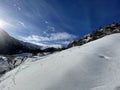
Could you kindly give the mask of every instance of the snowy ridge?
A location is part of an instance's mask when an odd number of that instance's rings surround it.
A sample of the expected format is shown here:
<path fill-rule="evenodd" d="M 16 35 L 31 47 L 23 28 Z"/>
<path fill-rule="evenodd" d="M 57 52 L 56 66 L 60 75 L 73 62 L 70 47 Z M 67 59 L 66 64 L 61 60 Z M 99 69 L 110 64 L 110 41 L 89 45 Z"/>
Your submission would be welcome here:
<path fill-rule="evenodd" d="M 120 21 L 119 23 L 115 23 L 107 25 L 107 26 L 94 31 L 89 34 L 88 34 L 84 36 L 80 39 L 79 40 L 75 40 L 68 45 L 68 48 L 75 46 L 80 46 L 92 41 L 96 40 L 108 35 L 116 33 L 120 33 Z"/>
<path fill-rule="evenodd" d="M 37 61 L 32 62 L 32 60 L 34 61 L 34 58 L 29 58 L 25 63 L 13 70 L 7 73 L 1 78 L 0 89 L 1 90 L 120 90 L 120 47 L 119 49 L 120 43 L 120 34 L 112 34 L 114 35 L 109 35 L 100 39 L 94 41 L 86 44 L 82 46 L 74 47 L 61 52 L 50 55 L 41 59 L 40 57 L 36 57 Z"/>

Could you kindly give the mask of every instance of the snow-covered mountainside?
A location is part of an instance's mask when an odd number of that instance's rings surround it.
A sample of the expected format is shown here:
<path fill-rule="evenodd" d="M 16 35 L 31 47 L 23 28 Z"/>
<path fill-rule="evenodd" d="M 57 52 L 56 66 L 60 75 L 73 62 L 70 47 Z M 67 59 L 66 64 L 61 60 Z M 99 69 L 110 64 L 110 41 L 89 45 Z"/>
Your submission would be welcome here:
<path fill-rule="evenodd" d="M 120 43 L 120 34 L 113 34 L 102 38 L 86 44 L 82 46 L 79 46 L 68 49 L 48 56 L 41 59 L 40 57 L 30 58 L 26 60 L 26 62 L 15 69 L 5 74 L 0 80 L 1 81 L 0 86 L 0 90 L 120 90 L 120 47 L 119 49 Z"/>

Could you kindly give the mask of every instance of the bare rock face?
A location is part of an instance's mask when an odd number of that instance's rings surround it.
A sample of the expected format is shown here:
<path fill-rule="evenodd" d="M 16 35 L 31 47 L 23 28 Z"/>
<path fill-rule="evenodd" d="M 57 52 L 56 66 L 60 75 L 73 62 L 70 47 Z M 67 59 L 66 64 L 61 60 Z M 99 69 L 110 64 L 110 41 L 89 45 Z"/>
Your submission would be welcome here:
<path fill-rule="evenodd" d="M 68 48 L 75 46 L 79 46 L 87 43 L 94 40 L 104 37 L 104 36 L 116 33 L 120 33 L 120 23 L 115 23 L 111 24 L 98 30 L 94 31 L 93 32 L 89 34 L 84 36 L 84 37 L 79 40 L 76 40 L 72 42 L 68 45 Z"/>

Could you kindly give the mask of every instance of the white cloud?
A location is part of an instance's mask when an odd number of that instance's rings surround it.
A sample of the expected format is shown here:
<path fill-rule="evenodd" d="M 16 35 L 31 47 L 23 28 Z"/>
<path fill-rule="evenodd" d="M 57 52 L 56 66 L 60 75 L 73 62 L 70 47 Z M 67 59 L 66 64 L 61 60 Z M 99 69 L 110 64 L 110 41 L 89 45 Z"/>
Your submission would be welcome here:
<path fill-rule="evenodd" d="M 52 33 L 50 37 L 51 40 L 65 40 L 73 38 L 75 38 L 77 36 L 64 32 L 60 33 Z"/>
<path fill-rule="evenodd" d="M 21 8 L 19 7 L 17 7 L 20 12 L 21 10 Z"/>
<path fill-rule="evenodd" d="M 24 27 L 25 27 L 25 25 L 22 21 L 18 21 L 18 23 Z"/>
<path fill-rule="evenodd" d="M 35 35 L 30 35 L 32 36 L 24 37 L 22 38 L 26 41 L 33 41 L 37 42 L 44 41 L 49 41 L 49 39 L 50 38 L 41 36 Z"/>
<path fill-rule="evenodd" d="M 46 37 L 44 36 L 33 35 L 26 37 L 21 38 L 26 41 L 34 41 L 38 42 L 47 41 L 52 41 L 63 40 L 67 40 L 71 39 L 76 38 L 76 36 L 65 32 L 61 32 L 57 33 L 51 33 L 48 38 L 46 35 Z"/>
<path fill-rule="evenodd" d="M 24 41 L 32 43 L 37 45 L 44 46 L 49 46 L 60 47 L 62 45 L 66 45 L 70 43 L 70 41 L 76 38 L 76 36 L 68 33 L 66 32 L 59 32 L 57 33 L 52 33 L 48 35 L 50 36 L 45 36 L 31 35 L 27 37 L 22 37 L 21 39 Z"/>
<path fill-rule="evenodd" d="M 48 21 L 45 21 L 46 24 L 48 24 Z"/>
<path fill-rule="evenodd" d="M 54 32 L 55 31 L 55 27 L 49 26 L 47 26 L 47 30 L 50 31 Z"/>

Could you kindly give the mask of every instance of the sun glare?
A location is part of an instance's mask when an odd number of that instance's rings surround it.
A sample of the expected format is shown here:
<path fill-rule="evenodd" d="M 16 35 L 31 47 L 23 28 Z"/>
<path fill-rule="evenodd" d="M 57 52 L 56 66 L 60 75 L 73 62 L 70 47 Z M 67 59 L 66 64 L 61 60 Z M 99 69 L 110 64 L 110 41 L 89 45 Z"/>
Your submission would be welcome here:
<path fill-rule="evenodd" d="M 7 24 L 8 23 L 2 20 L 0 20 L 0 28 L 4 28 Z"/>

